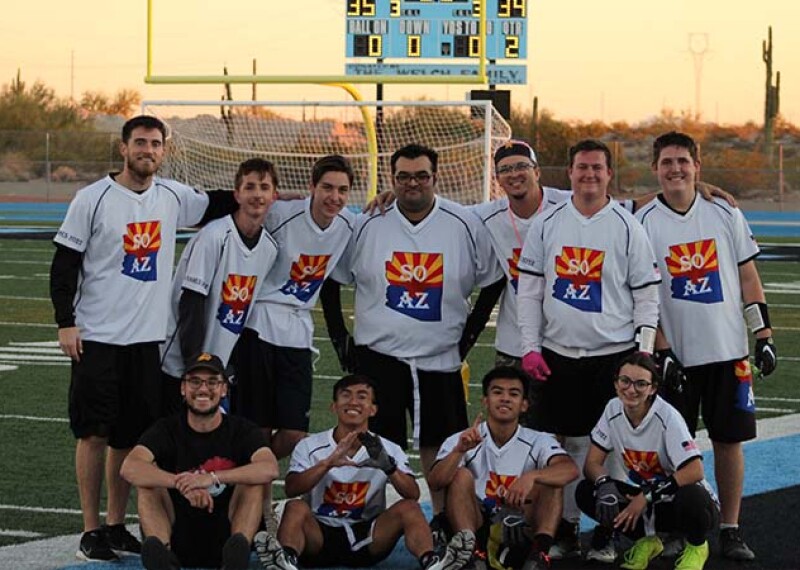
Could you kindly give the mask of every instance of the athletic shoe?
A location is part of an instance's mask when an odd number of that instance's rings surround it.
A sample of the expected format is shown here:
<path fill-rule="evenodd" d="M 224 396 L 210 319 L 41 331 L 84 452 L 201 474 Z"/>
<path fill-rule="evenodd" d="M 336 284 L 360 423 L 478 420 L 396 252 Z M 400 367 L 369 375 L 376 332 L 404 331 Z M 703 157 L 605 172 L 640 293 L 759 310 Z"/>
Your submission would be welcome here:
<path fill-rule="evenodd" d="M 551 566 L 549 556 L 543 552 L 532 552 L 526 560 L 520 570 L 548 570 Z"/>
<path fill-rule="evenodd" d="M 559 560 L 580 557 L 581 553 L 580 541 L 578 537 L 579 523 L 572 523 L 562 519 L 557 530 L 555 541 L 549 550 L 548 555 L 551 560 Z"/>
<path fill-rule="evenodd" d="M 443 570 L 459 570 L 465 567 L 472 559 L 476 544 L 476 538 L 474 532 L 467 530 L 460 530 L 454 534 L 447 546 L 442 566 Z"/>
<path fill-rule="evenodd" d="M 617 555 L 615 546 L 613 541 L 609 541 L 606 545 L 598 548 L 593 547 L 589 549 L 586 556 L 586 560 L 609 564 L 613 564 L 616 560 Z"/>
<path fill-rule="evenodd" d="M 428 557 L 423 566 L 422 565 L 423 570 L 443 570 L 443 561 L 437 554 L 433 554 Z"/>
<path fill-rule="evenodd" d="M 223 570 L 245 570 L 249 567 L 250 555 L 250 545 L 245 536 L 241 533 L 235 533 L 229 537 L 223 546 L 222 552 Z"/>
<path fill-rule="evenodd" d="M 676 561 L 675 570 L 702 570 L 709 556 L 709 545 L 707 540 L 702 544 L 697 546 L 687 543 L 681 554 Z"/>
<path fill-rule="evenodd" d="M 447 529 L 449 529 L 449 524 L 444 513 L 443 512 L 436 515 L 434 515 L 429 524 L 431 531 L 433 542 L 434 550 L 437 554 L 444 555 L 448 543 L 447 534 Z"/>
<path fill-rule="evenodd" d="M 287 554 L 276 538 L 264 531 L 259 531 L 254 538 L 254 543 L 257 556 L 265 570 L 298 570 L 297 561 L 295 556 Z"/>
<path fill-rule="evenodd" d="M 681 554 L 686 545 L 686 539 L 680 535 L 669 534 L 663 542 L 664 546 L 664 550 L 661 556 L 665 558 L 675 558 Z"/>
<path fill-rule="evenodd" d="M 660 539 L 656 536 L 648 536 L 637 540 L 631 548 L 624 553 L 624 560 L 620 567 L 629 570 L 645 570 L 648 566 L 650 561 L 660 555 L 663 551 L 663 545 Z"/>
<path fill-rule="evenodd" d="M 141 542 L 131 533 L 127 529 L 123 523 L 112 525 L 103 525 L 101 528 L 111 549 L 117 554 L 121 555 L 125 553 L 140 554 L 142 546 Z"/>
<path fill-rule="evenodd" d="M 119 557 L 114 552 L 108 543 L 106 536 L 101 527 L 97 529 L 83 533 L 80 540 L 79 548 L 76 553 L 76 558 L 86 561 L 118 561 Z"/>
<path fill-rule="evenodd" d="M 734 528 L 725 528 L 720 531 L 720 546 L 722 556 L 729 559 L 741 561 L 747 561 L 755 559 L 755 555 L 751 549 L 745 543 L 741 535 L 740 529 L 738 527 Z"/>
<path fill-rule="evenodd" d="M 169 550 L 162 541 L 153 536 L 149 536 L 144 540 L 141 550 L 141 560 L 143 567 L 147 570 L 180 570 L 180 565 L 175 553 Z"/>

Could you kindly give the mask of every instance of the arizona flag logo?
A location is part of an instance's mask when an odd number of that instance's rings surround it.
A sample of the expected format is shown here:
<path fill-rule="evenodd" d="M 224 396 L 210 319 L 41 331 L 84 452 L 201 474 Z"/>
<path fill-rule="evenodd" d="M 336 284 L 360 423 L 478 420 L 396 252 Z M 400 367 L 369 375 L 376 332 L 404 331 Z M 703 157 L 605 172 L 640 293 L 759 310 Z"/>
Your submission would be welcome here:
<path fill-rule="evenodd" d="M 734 371 L 738 382 L 736 393 L 735 407 L 743 411 L 750 413 L 755 413 L 756 409 L 754 395 L 752 387 L 753 383 L 752 370 L 748 359 L 744 359 L 735 363 Z"/>
<path fill-rule="evenodd" d="M 556 279 L 553 288 L 553 297 L 573 307 L 586 312 L 602 312 L 602 270 L 604 259 L 604 252 L 587 248 L 564 246 L 560 255 L 555 258 Z"/>
<path fill-rule="evenodd" d="M 516 294 L 518 287 L 518 283 L 519 275 L 518 264 L 521 252 L 521 248 L 512 248 L 512 257 L 506 259 L 509 266 L 509 272 L 511 279 L 511 283 Z"/>
<path fill-rule="evenodd" d="M 321 285 L 324 279 L 330 255 L 315 255 L 301 254 L 297 260 L 292 263 L 290 271 L 290 279 L 281 287 L 280 291 L 287 295 L 292 295 L 303 302 L 307 302 L 315 293 Z"/>
<path fill-rule="evenodd" d="M 390 261 L 385 263 L 386 277 L 389 284 L 386 293 L 386 305 L 391 309 L 420 321 L 440 321 L 443 281 L 443 255 L 439 253 L 424 253 L 394 252 Z"/>
<path fill-rule="evenodd" d="M 489 512 L 496 510 L 503 502 L 508 489 L 518 477 L 514 475 L 502 475 L 490 470 L 489 477 L 486 482 L 485 491 L 484 505 Z"/>
<path fill-rule="evenodd" d="M 366 499 L 370 484 L 368 481 L 347 483 L 334 481 L 329 487 L 325 489 L 322 503 L 317 510 L 317 514 L 328 517 L 345 518 L 357 520 L 361 518 L 366 503 Z"/>
<path fill-rule="evenodd" d="M 622 453 L 624 465 L 628 471 L 628 476 L 630 480 L 637 484 L 657 478 L 664 478 L 665 474 L 659 459 L 658 453 L 654 451 L 643 451 L 633 450 L 625 448 Z"/>
<path fill-rule="evenodd" d="M 665 260 L 671 279 L 671 298 L 708 304 L 723 302 L 723 294 L 720 279 L 716 244 L 714 239 L 710 239 L 669 246 L 669 255 Z"/>
<path fill-rule="evenodd" d="M 122 267 L 122 274 L 141 281 L 155 281 L 157 277 L 157 258 L 161 244 L 160 221 L 148 221 L 144 222 L 135 222 L 127 224 L 127 231 L 123 238 L 124 257 Z"/>
<path fill-rule="evenodd" d="M 220 305 L 217 312 L 217 318 L 220 322 L 222 327 L 238 335 L 242 332 L 254 294 L 257 277 L 229 274 L 222 288 Z"/>

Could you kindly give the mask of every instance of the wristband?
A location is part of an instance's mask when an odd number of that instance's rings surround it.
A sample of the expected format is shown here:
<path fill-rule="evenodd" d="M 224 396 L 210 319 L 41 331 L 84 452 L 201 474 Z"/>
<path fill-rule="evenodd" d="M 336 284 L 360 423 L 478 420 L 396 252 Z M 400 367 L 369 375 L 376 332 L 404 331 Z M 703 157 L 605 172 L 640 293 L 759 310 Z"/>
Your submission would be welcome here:
<path fill-rule="evenodd" d="M 653 355 L 656 337 L 656 328 L 648 325 L 643 325 L 636 328 L 635 339 L 634 338 L 638 352 L 642 352 Z"/>
<path fill-rule="evenodd" d="M 771 327 L 767 304 L 760 302 L 755 302 L 746 305 L 744 312 L 746 322 L 752 333 L 756 333 L 760 331 Z"/>
<path fill-rule="evenodd" d="M 222 486 L 222 484 L 214 471 L 210 471 L 209 474 L 211 475 L 212 479 L 212 487 L 217 487 L 217 488 Z"/>

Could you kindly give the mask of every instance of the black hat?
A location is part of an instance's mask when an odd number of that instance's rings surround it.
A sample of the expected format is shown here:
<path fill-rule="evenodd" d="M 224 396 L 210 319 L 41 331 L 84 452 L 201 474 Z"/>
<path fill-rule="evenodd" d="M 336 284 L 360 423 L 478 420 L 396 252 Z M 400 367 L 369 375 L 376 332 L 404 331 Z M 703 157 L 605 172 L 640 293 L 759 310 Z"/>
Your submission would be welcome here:
<path fill-rule="evenodd" d="M 187 364 L 185 371 L 185 375 L 194 371 L 204 369 L 220 375 L 226 378 L 225 368 L 220 358 L 217 356 L 204 352 L 191 359 Z"/>
<path fill-rule="evenodd" d="M 512 139 L 501 146 L 495 151 L 494 159 L 495 167 L 499 161 L 506 157 L 519 155 L 530 159 L 534 164 L 538 164 L 534 149 L 527 143 L 525 141 Z"/>

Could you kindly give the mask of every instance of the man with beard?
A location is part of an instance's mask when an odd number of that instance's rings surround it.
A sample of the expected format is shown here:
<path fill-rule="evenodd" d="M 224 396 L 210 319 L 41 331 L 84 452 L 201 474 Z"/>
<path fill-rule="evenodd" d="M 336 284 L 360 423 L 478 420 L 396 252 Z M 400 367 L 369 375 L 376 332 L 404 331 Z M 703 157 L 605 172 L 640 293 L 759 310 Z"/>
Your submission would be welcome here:
<path fill-rule="evenodd" d="M 122 477 L 138 488 L 138 509 L 141 526 L 146 537 L 142 546 L 142 564 L 148 570 L 173 570 L 182 566 L 242 570 L 249 567 L 250 546 L 260 520 L 264 488 L 279 475 L 277 462 L 257 426 L 245 419 L 222 413 L 219 404 L 228 392 L 222 361 L 215 355 L 201 353 L 190 362 L 182 379 L 181 392 L 186 404 L 185 411 L 163 418 L 146 431 L 122 464 Z"/>
<path fill-rule="evenodd" d="M 59 344 L 63 352 L 73 360 L 69 400 L 70 427 L 77 440 L 75 461 L 84 530 L 77 556 L 85 560 L 116 560 L 120 551 L 138 553 L 140 542 L 125 530 L 123 523 L 130 487 L 119 475 L 119 468 L 131 447 L 158 415 L 160 404 L 160 364 L 159 345 L 166 337 L 169 294 L 177 228 L 198 224 L 209 206 L 209 196 L 177 182 L 155 177 L 164 157 L 165 125 L 155 117 L 137 116 L 124 123 L 119 151 L 125 161 L 123 171 L 109 175 L 78 191 L 54 240 L 56 248 L 51 268 L 51 297 L 55 310 Z M 108 493 L 106 524 L 101 527 L 99 510 L 104 461 Z M 219 192 L 215 201 L 233 203 L 231 192 Z"/>

